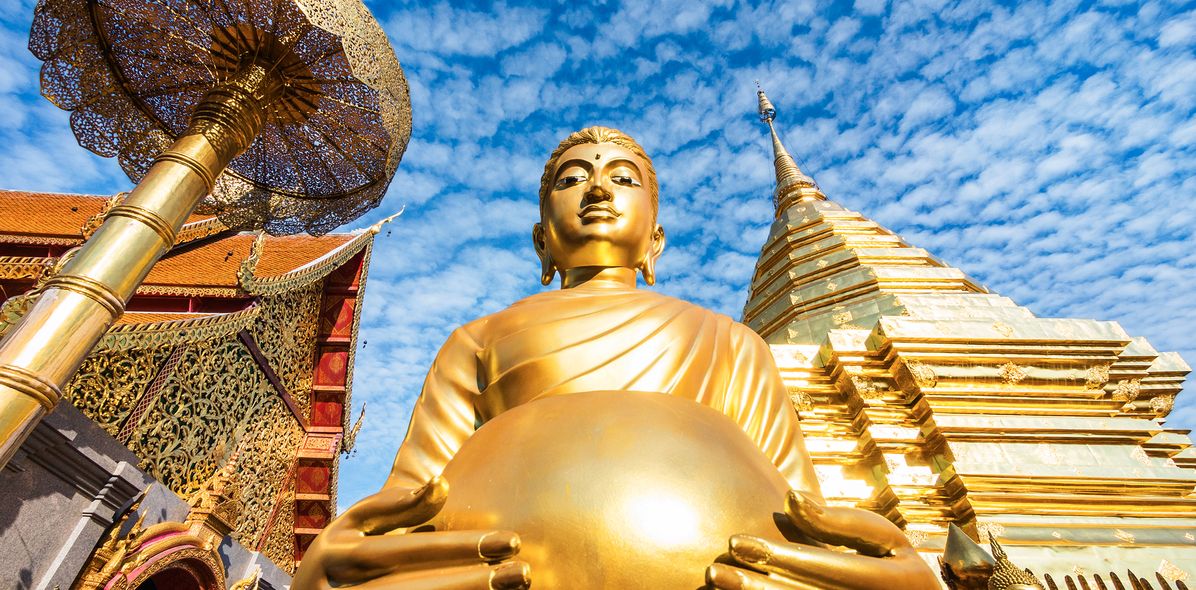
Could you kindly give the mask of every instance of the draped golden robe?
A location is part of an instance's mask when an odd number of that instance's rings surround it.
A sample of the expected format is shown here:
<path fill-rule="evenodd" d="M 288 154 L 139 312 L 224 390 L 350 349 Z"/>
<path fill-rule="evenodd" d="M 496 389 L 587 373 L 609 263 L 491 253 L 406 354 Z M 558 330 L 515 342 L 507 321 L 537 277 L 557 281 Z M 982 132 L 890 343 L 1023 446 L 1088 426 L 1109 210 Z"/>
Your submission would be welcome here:
<path fill-rule="evenodd" d="M 536 294 L 492 315 L 471 322 L 453 332 L 434 361 L 413 412 L 408 432 L 399 450 L 387 486 L 417 487 L 440 473 L 464 442 L 480 425 L 507 410 L 542 397 L 592 391 L 617 390 L 660 393 L 684 397 L 721 411 L 737 423 L 779 470 L 793 488 L 820 495 L 795 412 L 767 344 L 750 329 L 728 317 L 675 298 L 608 282 Z"/>

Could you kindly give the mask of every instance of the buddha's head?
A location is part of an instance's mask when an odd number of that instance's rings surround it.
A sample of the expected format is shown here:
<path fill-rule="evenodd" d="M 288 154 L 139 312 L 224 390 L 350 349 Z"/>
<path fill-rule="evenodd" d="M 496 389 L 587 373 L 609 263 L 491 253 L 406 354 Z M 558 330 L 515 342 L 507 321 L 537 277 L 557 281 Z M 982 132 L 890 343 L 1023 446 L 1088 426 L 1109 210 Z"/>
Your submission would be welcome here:
<path fill-rule="evenodd" d="M 545 166 L 539 194 L 541 221 L 533 227 L 533 242 L 542 263 L 541 283 L 548 285 L 557 271 L 564 273 L 571 269 L 619 267 L 640 270 L 649 286 L 655 281 L 654 265 L 665 245 L 664 229 L 657 223 L 658 189 L 655 172 L 650 158 L 636 141 L 618 130 L 602 127 L 590 127 L 571 134 L 556 147 Z"/>

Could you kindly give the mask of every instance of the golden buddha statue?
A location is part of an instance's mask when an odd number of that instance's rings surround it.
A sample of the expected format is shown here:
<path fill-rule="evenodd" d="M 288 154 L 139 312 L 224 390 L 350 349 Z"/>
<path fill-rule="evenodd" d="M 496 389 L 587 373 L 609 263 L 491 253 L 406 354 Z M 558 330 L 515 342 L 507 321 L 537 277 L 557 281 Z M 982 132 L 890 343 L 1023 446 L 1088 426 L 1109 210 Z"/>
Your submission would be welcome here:
<path fill-rule="evenodd" d="M 532 232 L 545 286 L 559 273 L 562 289 L 539 293 L 454 330 L 432 365 L 386 485 L 336 518 L 309 547 L 293 588 L 428 589 L 537 588 L 817 588 L 914 590 L 940 588 L 935 576 L 895 525 L 868 510 L 824 506 L 793 406 L 767 345 L 746 326 L 698 306 L 636 287 L 636 271 L 651 285 L 666 236 L 657 221 L 657 183 L 651 160 L 634 140 L 614 129 L 593 127 L 571 134 L 552 152 L 540 184 L 541 221 Z"/>

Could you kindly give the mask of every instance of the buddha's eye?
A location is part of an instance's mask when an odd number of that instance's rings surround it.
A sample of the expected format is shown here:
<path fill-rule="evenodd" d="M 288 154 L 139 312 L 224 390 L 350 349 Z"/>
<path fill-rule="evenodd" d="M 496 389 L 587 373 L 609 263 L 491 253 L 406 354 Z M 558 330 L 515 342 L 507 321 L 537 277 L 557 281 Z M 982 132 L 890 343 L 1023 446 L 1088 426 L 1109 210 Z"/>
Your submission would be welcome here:
<path fill-rule="evenodd" d="M 612 177 L 612 181 L 617 184 L 627 186 L 638 187 L 642 184 L 636 179 L 630 176 L 624 175 L 617 175 Z"/>
<path fill-rule="evenodd" d="M 586 181 L 588 179 L 583 175 L 574 174 L 565 176 L 558 179 L 554 187 L 555 190 L 561 190 Z"/>

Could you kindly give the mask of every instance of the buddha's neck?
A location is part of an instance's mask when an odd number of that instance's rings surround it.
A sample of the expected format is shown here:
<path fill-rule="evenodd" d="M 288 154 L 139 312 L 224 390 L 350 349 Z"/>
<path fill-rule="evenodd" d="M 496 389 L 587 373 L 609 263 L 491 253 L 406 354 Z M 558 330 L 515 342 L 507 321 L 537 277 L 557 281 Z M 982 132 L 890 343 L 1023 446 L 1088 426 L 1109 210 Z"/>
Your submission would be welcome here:
<path fill-rule="evenodd" d="M 582 286 L 636 288 L 636 269 L 621 267 L 579 267 L 562 271 L 562 289 L 568 289 Z"/>

